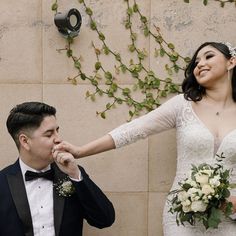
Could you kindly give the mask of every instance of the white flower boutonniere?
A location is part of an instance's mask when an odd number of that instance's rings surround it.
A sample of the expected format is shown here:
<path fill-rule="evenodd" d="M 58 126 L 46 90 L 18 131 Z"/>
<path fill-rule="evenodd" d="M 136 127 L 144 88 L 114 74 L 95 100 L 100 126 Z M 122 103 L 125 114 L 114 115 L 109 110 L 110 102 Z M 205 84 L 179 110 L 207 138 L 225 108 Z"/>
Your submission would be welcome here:
<path fill-rule="evenodd" d="M 69 178 L 68 177 L 64 179 L 59 181 L 59 182 L 55 184 L 56 191 L 58 192 L 59 196 L 65 197 L 69 197 L 73 195 L 75 191 L 75 188 Z"/>

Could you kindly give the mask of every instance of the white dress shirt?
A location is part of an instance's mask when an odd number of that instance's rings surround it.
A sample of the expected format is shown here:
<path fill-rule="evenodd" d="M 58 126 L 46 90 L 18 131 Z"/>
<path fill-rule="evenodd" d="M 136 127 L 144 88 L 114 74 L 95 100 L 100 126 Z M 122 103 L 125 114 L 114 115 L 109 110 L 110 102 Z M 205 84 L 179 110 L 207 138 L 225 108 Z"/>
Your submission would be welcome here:
<path fill-rule="evenodd" d="M 36 172 L 40 171 L 35 170 L 28 166 L 19 158 L 19 161 L 24 181 L 28 200 L 32 219 L 33 226 L 34 236 L 55 236 L 54 222 L 53 207 L 53 182 L 44 178 L 38 178 L 34 180 L 29 181 L 25 181 L 24 177 L 27 170 Z M 41 172 L 51 169 L 49 165 L 48 167 L 42 170 Z"/>

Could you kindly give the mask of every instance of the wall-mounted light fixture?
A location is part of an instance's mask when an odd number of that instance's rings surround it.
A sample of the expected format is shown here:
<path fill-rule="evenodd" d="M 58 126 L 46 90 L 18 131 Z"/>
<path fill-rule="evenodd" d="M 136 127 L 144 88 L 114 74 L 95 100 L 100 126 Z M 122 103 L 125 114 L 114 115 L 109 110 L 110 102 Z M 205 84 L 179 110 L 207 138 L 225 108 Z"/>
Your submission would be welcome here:
<path fill-rule="evenodd" d="M 77 9 L 73 8 L 67 12 L 63 14 L 60 12 L 57 13 L 54 18 L 55 25 L 57 26 L 59 32 L 62 34 L 66 37 L 70 36 L 71 37 L 76 37 L 78 34 L 79 33 L 82 22 L 82 18 L 80 13 Z"/>

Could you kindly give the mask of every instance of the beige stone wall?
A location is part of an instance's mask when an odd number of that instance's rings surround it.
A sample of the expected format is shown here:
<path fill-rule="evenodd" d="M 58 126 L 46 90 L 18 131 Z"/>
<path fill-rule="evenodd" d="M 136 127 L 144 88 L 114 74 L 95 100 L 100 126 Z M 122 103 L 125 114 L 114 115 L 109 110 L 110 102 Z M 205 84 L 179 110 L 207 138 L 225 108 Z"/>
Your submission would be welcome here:
<path fill-rule="evenodd" d="M 88 82 L 79 82 L 78 86 L 74 86 L 67 82 L 66 78 L 77 74 L 70 61 L 63 52 L 59 54 L 56 49 L 63 48 L 65 43 L 53 23 L 52 0 L 23 0 L 19 1 L 7 0 L 0 0 L 0 12 L 0 129 L 1 134 L 0 143 L 0 167 L 2 168 L 16 160 L 17 156 L 17 151 L 13 142 L 7 132 L 5 125 L 6 118 L 10 109 L 16 104 L 26 101 L 42 101 L 55 106 L 58 110 L 58 118 L 63 138 L 75 144 L 81 145 L 102 135 L 122 123 L 128 118 L 127 107 L 123 106 L 108 113 L 106 121 L 96 117 L 96 110 L 101 110 L 109 99 L 105 97 L 98 98 L 95 103 L 85 99 L 85 92 L 93 87 Z M 116 223 L 108 229 L 100 230 L 85 225 L 84 236 L 162 236 L 162 211 L 165 198 L 174 176 L 176 162 L 175 131 L 168 131 L 118 150 L 79 160 L 79 164 L 85 167 L 91 177 L 107 194 L 113 202 L 116 209 Z M 175 44 L 178 51 L 187 56 L 191 56 L 197 46 L 206 41 L 229 41 L 236 45 L 235 29 L 236 19 L 236 9 L 233 4 L 228 4 L 222 9 L 217 1 L 209 0 L 208 6 L 204 7 L 201 0 L 191 0 L 191 4 L 186 4 L 181 0 L 136 0 L 142 8 L 143 13 L 151 19 L 151 23 L 159 26 L 165 39 Z M 123 0 L 87 0 L 88 5 L 93 9 L 98 25 L 106 35 L 107 41 L 112 49 L 122 54 L 127 61 L 131 58 L 127 50 L 127 45 L 131 42 L 122 22 L 125 17 L 125 6 Z M 58 0 L 60 11 L 75 7 L 81 11 L 83 18 L 83 23 L 80 34 L 75 41 L 74 49 L 78 55 L 82 55 L 84 60 L 83 67 L 89 74 L 93 69 L 95 58 L 91 45 L 92 40 L 99 44 L 96 35 L 88 27 L 89 21 L 83 9 L 76 0 Z M 150 57 L 145 62 L 147 66 L 156 72 L 161 76 L 165 75 L 159 61 L 155 57 Z M 145 39 L 140 35 L 138 43 L 141 48 L 146 48 L 152 56 L 156 44 L 151 40 Z M 119 79 L 119 83 L 131 87 L 133 82 L 132 78 L 125 76 Z M 107 69 L 113 68 L 113 61 L 108 57 L 104 57 Z M 176 80 L 181 81 L 183 77 L 180 73 Z M 141 30 L 136 26 L 137 31 Z"/>

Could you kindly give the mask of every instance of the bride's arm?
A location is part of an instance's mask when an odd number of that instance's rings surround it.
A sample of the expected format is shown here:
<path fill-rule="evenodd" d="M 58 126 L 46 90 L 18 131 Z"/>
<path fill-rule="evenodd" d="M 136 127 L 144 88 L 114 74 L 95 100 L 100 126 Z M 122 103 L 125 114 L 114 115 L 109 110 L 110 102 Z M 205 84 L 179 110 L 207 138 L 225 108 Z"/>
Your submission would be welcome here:
<path fill-rule="evenodd" d="M 106 151 L 124 146 L 135 142 L 139 140 L 139 139 L 143 139 L 150 135 L 161 132 L 168 129 L 175 127 L 176 121 L 176 117 L 182 105 L 184 100 L 183 96 L 177 96 L 171 99 L 161 106 L 145 115 L 134 120 L 130 122 L 124 124 L 114 129 L 107 134 L 97 139 L 82 146 L 76 146 L 64 141 L 54 147 L 54 152 L 65 151 L 70 152 L 75 158 L 79 158 L 92 155 Z"/>
<path fill-rule="evenodd" d="M 65 141 L 63 141 L 59 144 L 55 146 L 53 152 L 57 152 L 64 151 L 70 152 L 75 158 L 80 158 L 96 154 L 113 149 L 115 148 L 115 144 L 113 139 L 112 138 L 109 134 L 107 134 L 97 139 L 82 146 L 76 146 L 69 143 Z"/>

